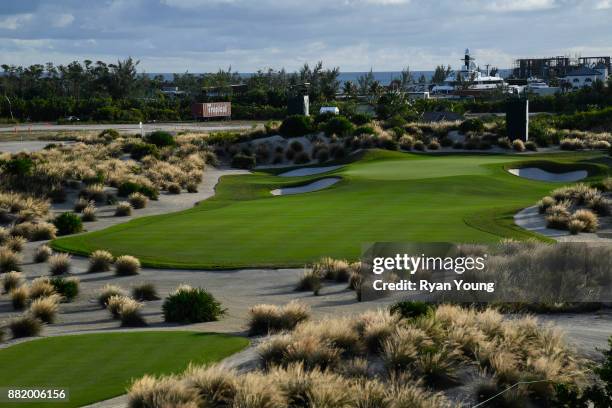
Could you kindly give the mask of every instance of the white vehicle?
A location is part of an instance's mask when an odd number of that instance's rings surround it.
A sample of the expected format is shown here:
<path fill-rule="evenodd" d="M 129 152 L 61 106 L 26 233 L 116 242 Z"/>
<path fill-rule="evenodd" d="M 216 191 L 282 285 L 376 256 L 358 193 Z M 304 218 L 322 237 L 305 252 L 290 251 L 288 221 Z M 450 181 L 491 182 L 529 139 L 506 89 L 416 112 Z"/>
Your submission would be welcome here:
<path fill-rule="evenodd" d="M 320 114 L 330 113 L 335 115 L 339 115 L 340 111 L 338 107 L 321 107 L 319 113 Z"/>
<path fill-rule="evenodd" d="M 439 94 L 451 94 L 458 90 L 462 89 L 464 81 L 466 88 L 463 90 L 478 91 L 483 91 L 495 89 L 505 85 L 505 81 L 498 74 L 491 76 L 488 70 L 484 73 L 477 68 L 474 62 L 474 58 L 471 57 L 469 49 L 465 49 L 464 64 L 458 72 L 452 72 L 446 79 L 442 85 L 437 85 L 432 88 L 432 93 Z"/>

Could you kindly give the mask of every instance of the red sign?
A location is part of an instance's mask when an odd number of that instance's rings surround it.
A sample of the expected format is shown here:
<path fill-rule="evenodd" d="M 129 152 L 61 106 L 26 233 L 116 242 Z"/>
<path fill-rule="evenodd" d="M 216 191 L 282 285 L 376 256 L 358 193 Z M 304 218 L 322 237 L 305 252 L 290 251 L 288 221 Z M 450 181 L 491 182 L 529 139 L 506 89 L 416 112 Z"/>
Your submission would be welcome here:
<path fill-rule="evenodd" d="M 192 113 L 194 117 L 199 118 L 224 117 L 231 117 L 231 102 L 214 102 L 212 103 L 196 103 L 192 105 Z"/>

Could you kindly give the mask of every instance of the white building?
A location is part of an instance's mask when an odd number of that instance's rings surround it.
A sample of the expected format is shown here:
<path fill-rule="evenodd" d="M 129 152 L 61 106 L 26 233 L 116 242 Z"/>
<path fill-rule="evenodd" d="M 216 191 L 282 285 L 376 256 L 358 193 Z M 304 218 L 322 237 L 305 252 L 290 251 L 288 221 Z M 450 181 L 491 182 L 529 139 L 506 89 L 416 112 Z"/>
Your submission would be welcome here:
<path fill-rule="evenodd" d="M 607 68 L 603 66 L 603 69 L 595 69 L 584 66 L 582 66 L 573 70 L 568 73 L 563 80 L 567 83 L 574 89 L 579 89 L 588 86 L 592 86 L 593 83 L 598 80 L 605 82 L 608 75 Z"/>

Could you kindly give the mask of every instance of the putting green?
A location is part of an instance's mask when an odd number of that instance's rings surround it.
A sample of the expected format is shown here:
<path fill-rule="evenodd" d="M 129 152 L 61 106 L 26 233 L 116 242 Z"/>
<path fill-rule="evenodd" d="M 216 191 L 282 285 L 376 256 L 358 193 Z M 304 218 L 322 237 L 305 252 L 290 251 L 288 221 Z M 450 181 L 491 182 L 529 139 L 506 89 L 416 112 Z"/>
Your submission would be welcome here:
<path fill-rule="evenodd" d="M 522 156 L 510 155 L 420 155 L 376 150 L 367 152 L 361 159 L 328 174 L 291 178 L 261 172 L 250 175 L 224 177 L 218 185 L 216 196 L 187 211 L 159 216 L 141 218 L 97 232 L 58 239 L 52 243 L 56 249 L 85 254 L 102 247 L 116 255 L 127 254 L 137 256 L 148 266 L 188 268 L 217 268 L 301 266 L 322 256 L 357 259 L 363 243 L 380 241 L 445 242 L 494 242 L 504 237 L 523 239 L 535 236 L 515 226 L 512 217 L 515 212 L 532 204 L 559 184 L 527 180 L 510 174 L 504 169 L 539 161 L 550 167 L 575 166 L 578 160 L 594 174 L 607 172 L 606 165 L 596 164 L 597 154 L 565 154 Z M 312 182 L 330 174 L 342 177 L 342 181 L 324 190 L 289 196 L 272 196 L 269 190 Z"/>
<path fill-rule="evenodd" d="M 43 388 L 48 387 L 68 389 L 69 402 L 5 403 L 0 406 L 39 407 L 77 407 L 124 394 L 131 381 L 146 374 L 168 374 L 182 371 L 192 362 L 198 364 L 216 362 L 246 347 L 249 343 L 246 338 L 219 334 L 182 331 L 139 331 L 141 332 L 92 334 L 51 337 L 22 343 L 0 350 L 0 388 Z"/>

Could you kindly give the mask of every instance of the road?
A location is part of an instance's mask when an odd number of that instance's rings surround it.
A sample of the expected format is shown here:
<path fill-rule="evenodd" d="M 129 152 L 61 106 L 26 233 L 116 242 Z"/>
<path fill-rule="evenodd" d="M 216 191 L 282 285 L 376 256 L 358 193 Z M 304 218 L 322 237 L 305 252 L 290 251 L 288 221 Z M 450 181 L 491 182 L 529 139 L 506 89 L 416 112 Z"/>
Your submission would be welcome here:
<path fill-rule="evenodd" d="M 101 131 L 105 129 L 112 128 L 122 133 L 140 133 L 140 124 L 80 124 L 60 125 L 48 123 L 34 123 L 32 124 L 23 124 L 12 126 L 0 126 L 0 133 L 14 133 L 16 128 L 17 133 L 25 132 L 74 131 Z M 196 131 L 200 132 L 219 131 L 244 130 L 252 128 L 254 123 L 244 122 L 184 122 L 180 123 L 149 123 L 143 125 L 144 131 L 148 132 L 156 130 L 175 131 Z"/>

